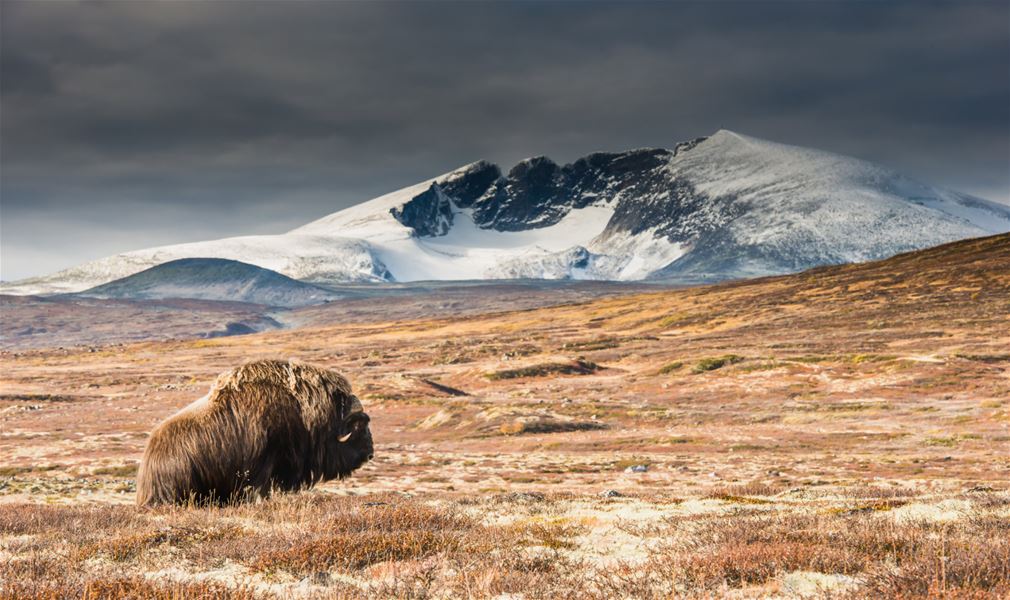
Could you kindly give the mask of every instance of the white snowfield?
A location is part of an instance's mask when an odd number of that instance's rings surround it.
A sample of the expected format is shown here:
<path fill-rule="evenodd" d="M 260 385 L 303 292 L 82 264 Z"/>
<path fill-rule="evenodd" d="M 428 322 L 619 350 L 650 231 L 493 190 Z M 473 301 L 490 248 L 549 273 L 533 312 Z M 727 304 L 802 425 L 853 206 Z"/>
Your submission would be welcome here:
<path fill-rule="evenodd" d="M 908 250 L 929 247 L 956 240 L 1010 231 L 1010 207 L 917 182 L 880 166 L 861 160 L 827 152 L 771 142 L 723 130 L 671 161 L 671 172 L 692 182 L 697 190 L 713 197 L 733 195 L 750 208 L 728 226 L 738 243 L 787 248 L 822 254 L 824 263 L 860 262 L 877 259 Z"/>
<path fill-rule="evenodd" d="M 320 282 L 546 278 L 633 280 L 645 278 L 694 251 L 691 243 L 674 243 L 656 234 L 652 223 L 637 235 L 618 233 L 602 235 L 615 209 L 616 197 L 602 197 L 586 208 L 571 210 L 558 224 L 511 233 L 478 228 L 467 210 L 453 206 L 453 224 L 445 236 L 419 237 L 390 213 L 434 184 L 458 177 L 467 171 L 466 167 L 345 209 L 283 234 L 238 237 L 137 250 L 97 260 L 49 275 L 0 285 L 0 294 L 45 294 L 82 291 L 171 260 L 202 257 L 238 260 L 276 271 L 296 279 Z M 819 151 L 770 142 L 722 130 L 690 149 L 670 158 L 669 176 L 682 178 L 712 198 L 732 196 L 746 208 L 724 226 L 737 243 L 802 254 L 824 263 L 863 261 L 960 239 L 1010 231 L 1010 207 L 919 183 L 865 161 Z M 768 266 L 757 262 L 745 274 L 769 274 Z"/>

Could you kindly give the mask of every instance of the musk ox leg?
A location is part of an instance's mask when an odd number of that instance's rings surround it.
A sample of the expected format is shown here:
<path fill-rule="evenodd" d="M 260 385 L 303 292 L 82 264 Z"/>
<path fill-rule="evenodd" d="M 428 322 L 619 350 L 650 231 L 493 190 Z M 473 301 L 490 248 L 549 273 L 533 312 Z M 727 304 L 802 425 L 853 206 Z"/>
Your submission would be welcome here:
<path fill-rule="evenodd" d="M 310 442 L 312 434 L 300 419 L 293 419 L 291 413 L 283 413 L 275 416 L 274 427 L 262 450 L 259 469 L 259 477 L 255 482 L 256 486 L 261 489 L 264 496 L 275 490 L 294 491 L 302 489 L 313 483 L 306 467 L 306 459 L 310 451 Z"/>
<path fill-rule="evenodd" d="M 237 474 L 232 494 L 230 501 L 234 503 L 253 501 L 259 498 L 268 498 L 271 492 L 271 474 L 274 469 L 274 457 L 266 455 L 250 469 Z"/>

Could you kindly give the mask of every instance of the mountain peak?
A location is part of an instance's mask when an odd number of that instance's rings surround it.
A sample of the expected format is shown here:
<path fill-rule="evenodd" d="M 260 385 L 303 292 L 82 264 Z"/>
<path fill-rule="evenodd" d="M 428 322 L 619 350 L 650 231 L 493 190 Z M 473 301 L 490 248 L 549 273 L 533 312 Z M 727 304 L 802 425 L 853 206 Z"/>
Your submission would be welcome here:
<path fill-rule="evenodd" d="M 771 142 L 763 139 L 750 136 L 726 129 L 721 129 L 706 138 L 707 145 L 720 146 L 731 146 L 752 145 L 775 144 L 775 142 Z"/>
<path fill-rule="evenodd" d="M 728 129 L 721 128 L 709 137 L 714 139 L 729 138 L 734 138 L 741 139 L 748 136 L 743 136 L 743 135 Z"/>
<path fill-rule="evenodd" d="M 539 176 L 550 176 L 558 169 L 558 165 L 553 160 L 546 156 L 542 155 L 531 157 L 520 161 L 508 172 L 508 177 L 523 177 L 533 172 Z"/>
<path fill-rule="evenodd" d="M 447 181 L 462 177 L 472 173 L 484 171 L 490 169 L 497 170 L 498 166 L 487 160 L 481 159 L 461 166 L 440 178 L 443 181 Z"/>
<path fill-rule="evenodd" d="M 101 259 L 50 276 L 1 286 L 3 291 L 21 293 L 77 291 L 175 259 L 197 257 L 240 259 L 303 281 L 399 281 L 525 277 L 612 279 L 670 278 L 687 282 L 792 272 L 819 265 L 870 260 L 959 239 L 1010 231 L 1010 208 L 915 181 L 865 161 L 821 151 L 767 141 L 722 129 L 709 136 L 678 143 L 671 149 L 641 148 L 617 152 L 596 152 L 562 166 L 542 155 L 523 160 L 504 174 L 498 166 L 482 160 L 329 215 L 282 235 L 243 237 L 146 249 Z"/>

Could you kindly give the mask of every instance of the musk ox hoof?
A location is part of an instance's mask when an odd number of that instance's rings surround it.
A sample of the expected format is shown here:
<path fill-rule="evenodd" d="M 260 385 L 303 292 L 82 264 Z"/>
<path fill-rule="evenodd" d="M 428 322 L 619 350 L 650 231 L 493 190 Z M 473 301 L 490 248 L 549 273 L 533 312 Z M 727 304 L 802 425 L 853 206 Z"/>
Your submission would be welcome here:
<path fill-rule="evenodd" d="M 247 363 L 220 375 L 207 395 L 176 413 L 154 428 L 147 445 L 137 478 L 137 503 L 143 505 L 174 503 L 230 503 L 264 497 L 276 490 L 290 491 L 308 488 L 322 481 L 346 477 L 373 457 L 373 445 L 368 416 L 345 378 L 334 371 L 294 361 L 262 360 Z"/>

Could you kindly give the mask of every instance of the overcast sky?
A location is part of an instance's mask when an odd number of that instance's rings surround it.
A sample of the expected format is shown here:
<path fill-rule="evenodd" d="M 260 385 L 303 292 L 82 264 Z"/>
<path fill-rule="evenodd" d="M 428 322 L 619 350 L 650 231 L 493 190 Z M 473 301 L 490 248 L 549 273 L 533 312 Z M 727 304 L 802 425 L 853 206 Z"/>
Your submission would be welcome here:
<path fill-rule="evenodd" d="M 1010 2 L 855 2 L 541 3 L 171 2 L 1 2 L 0 9 L 0 277 L 7 280 L 44 273 L 117 252 L 155 245 L 250 233 L 278 233 L 342 208 L 482 158 L 510 166 L 523 157 L 544 154 L 564 163 L 592 151 L 665 146 L 724 128 L 755 136 L 845 153 L 878 162 L 925 181 L 1010 204 Z"/>

